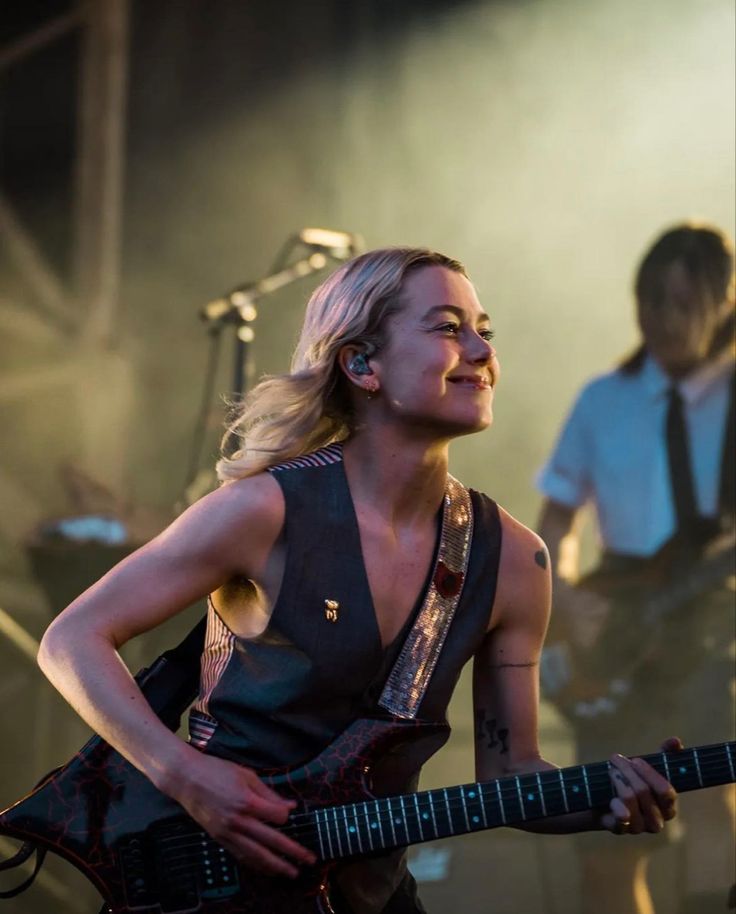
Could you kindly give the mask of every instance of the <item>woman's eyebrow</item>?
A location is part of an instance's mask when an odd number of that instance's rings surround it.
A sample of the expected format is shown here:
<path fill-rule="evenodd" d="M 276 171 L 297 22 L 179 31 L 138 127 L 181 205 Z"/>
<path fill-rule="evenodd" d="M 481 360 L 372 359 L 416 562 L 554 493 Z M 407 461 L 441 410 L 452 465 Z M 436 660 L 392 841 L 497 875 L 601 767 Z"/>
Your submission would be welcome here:
<path fill-rule="evenodd" d="M 466 312 L 459 306 L 448 304 L 443 304 L 430 307 L 425 315 L 425 319 L 430 318 L 441 312 L 450 312 L 461 319 L 466 317 Z M 476 323 L 486 322 L 491 323 L 490 316 L 482 312 L 477 315 Z"/>

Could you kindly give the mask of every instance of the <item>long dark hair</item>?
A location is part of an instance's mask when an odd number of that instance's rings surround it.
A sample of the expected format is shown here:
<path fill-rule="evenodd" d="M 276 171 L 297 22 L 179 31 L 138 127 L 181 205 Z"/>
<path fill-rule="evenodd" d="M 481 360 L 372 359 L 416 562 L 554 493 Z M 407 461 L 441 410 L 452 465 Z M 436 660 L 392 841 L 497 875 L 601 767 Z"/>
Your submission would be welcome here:
<path fill-rule="evenodd" d="M 725 232 L 715 226 L 688 222 L 674 226 L 659 236 L 642 258 L 635 276 L 634 290 L 638 306 L 644 303 L 666 305 L 665 279 L 668 268 L 675 264 L 681 264 L 694 286 L 699 290 L 699 302 L 703 308 L 718 308 L 730 296 L 733 301 L 734 283 L 734 246 Z M 619 371 L 629 375 L 639 373 L 648 352 L 643 342 L 619 364 Z M 711 355 L 721 351 L 733 337 L 734 327 L 733 311 L 714 338 Z"/>

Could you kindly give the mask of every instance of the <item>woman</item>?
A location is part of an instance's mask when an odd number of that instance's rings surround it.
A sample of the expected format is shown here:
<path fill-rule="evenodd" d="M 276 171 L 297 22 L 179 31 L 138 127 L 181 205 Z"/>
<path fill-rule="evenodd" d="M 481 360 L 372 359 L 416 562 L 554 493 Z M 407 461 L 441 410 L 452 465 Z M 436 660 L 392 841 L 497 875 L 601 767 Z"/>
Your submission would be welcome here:
<path fill-rule="evenodd" d="M 265 380 L 255 388 L 230 431 L 240 434 L 243 447 L 218 465 L 222 486 L 186 511 L 171 527 L 108 574 L 60 615 L 43 638 L 40 666 L 89 724 L 244 863 L 263 873 L 293 877 L 313 856 L 278 830 L 293 806 L 261 783 L 253 767 L 301 762 L 317 754 L 357 717 L 385 708 L 440 721 L 462 665 L 473 655 L 476 715 L 504 739 L 479 739 L 477 746 L 478 779 L 554 767 L 540 758 L 537 740 L 537 665 L 548 618 L 550 586 L 545 547 L 540 539 L 483 495 L 467 492 L 447 475 L 449 441 L 489 427 L 499 370 L 490 323 L 461 264 L 423 249 L 388 249 L 367 253 L 341 267 L 318 288 L 310 300 L 290 375 Z M 193 711 L 189 744 L 172 735 L 152 713 L 116 652 L 123 642 L 163 621 L 205 594 L 211 595 L 200 695 Z M 673 788 L 644 762 L 614 756 L 615 798 L 603 813 L 568 816 L 545 826 L 560 831 L 605 827 L 613 831 L 658 831 L 675 813 Z M 339 912 L 421 912 L 402 854 L 343 867 L 334 878 L 333 903 Z M 405 639 L 434 650 L 408 689 L 391 679 Z M 392 788 L 412 784 L 418 764 L 407 750 Z M 443 614 L 430 615 L 437 606 L 454 608 L 453 624 L 443 631 Z"/>

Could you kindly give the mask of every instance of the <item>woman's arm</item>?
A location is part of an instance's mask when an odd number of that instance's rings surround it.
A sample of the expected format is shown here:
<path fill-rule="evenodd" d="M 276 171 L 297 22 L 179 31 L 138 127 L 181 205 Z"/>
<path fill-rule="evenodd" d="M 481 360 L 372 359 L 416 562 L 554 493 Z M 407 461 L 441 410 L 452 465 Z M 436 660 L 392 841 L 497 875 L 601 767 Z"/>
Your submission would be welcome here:
<path fill-rule="evenodd" d="M 538 524 L 538 531 L 548 550 L 554 608 L 550 623 L 552 637 L 572 642 L 575 646 L 584 650 L 591 648 L 596 642 L 606 621 L 609 610 L 609 603 L 597 593 L 574 587 L 579 575 L 580 534 L 584 518 L 584 509 L 569 507 L 551 499 L 546 499 L 543 503 Z"/>
<path fill-rule="evenodd" d="M 294 860 L 307 860 L 306 852 L 266 823 L 284 823 L 292 805 L 267 788 L 250 770 L 201 753 L 174 735 L 154 714 L 117 650 L 133 636 L 151 629 L 238 575 L 261 580 L 283 522 L 283 503 L 277 483 L 265 474 L 225 486 L 195 504 L 159 536 L 124 560 L 78 598 L 51 624 L 42 641 L 38 659 L 42 670 L 86 722 L 164 792 L 180 802 L 207 831 L 239 857 L 266 871 L 295 875 L 296 869 L 277 855 L 286 853 Z"/>
<path fill-rule="evenodd" d="M 541 757 L 538 741 L 538 665 L 550 612 L 551 580 L 549 556 L 541 539 L 507 514 L 502 512 L 503 539 L 498 582 L 489 631 L 474 661 L 473 691 L 476 728 L 476 773 L 480 781 L 521 773 L 551 770 L 556 767 Z M 613 783 L 617 794 L 606 813 L 592 811 L 552 818 L 525 826 L 530 831 L 565 832 L 602 828 L 617 831 L 627 822 L 630 831 L 659 831 L 663 820 L 674 817 L 674 791 L 670 784 L 649 766 L 639 760 L 630 761 L 622 756 L 613 756 Z"/>

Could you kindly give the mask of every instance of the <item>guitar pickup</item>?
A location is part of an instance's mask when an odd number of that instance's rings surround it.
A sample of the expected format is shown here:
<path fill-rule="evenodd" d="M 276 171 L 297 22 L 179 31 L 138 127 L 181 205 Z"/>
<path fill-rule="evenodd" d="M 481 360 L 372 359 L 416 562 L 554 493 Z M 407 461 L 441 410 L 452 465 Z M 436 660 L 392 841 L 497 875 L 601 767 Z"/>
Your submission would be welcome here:
<path fill-rule="evenodd" d="M 240 886 L 237 865 L 233 857 L 224 849 L 203 834 L 199 876 L 201 897 L 210 900 L 223 898 L 236 894 Z"/>

